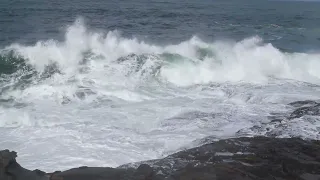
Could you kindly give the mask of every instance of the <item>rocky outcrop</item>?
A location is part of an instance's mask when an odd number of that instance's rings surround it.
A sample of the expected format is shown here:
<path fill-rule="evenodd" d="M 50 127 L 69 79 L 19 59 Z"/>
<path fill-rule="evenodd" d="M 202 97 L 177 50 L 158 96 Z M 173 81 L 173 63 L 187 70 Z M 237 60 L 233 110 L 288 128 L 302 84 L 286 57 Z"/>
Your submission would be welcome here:
<path fill-rule="evenodd" d="M 306 101 L 299 101 L 288 104 L 290 105 L 297 108 L 297 109 L 292 112 L 288 118 L 290 119 L 299 118 L 306 115 L 313 116 L 320 116 L 320 103 L 313 101 L 308 100 Z"/>
<path fill-rule="evenodd" d="M 20 166 L 16 161 L 17 153 L 15 152 L 11 152 L 8 150 L 3 150 L 5 151 L 0 151 L 0 180 L 18 180 L 22 179 L 27 180 L 45 180 L 49 179 L 45 177 L 45 173 L 39 170 L 37 170 L 31 171 Z"/>
<path fill-rule="evenodd" d="M 320 101 L 306 100 L 304 101 L 297 101 L 287 104 L 288 111 L 284 112 L 271 112 L 265 121 L 261 123 L 248 128 L 240 129 L 236 134 L 237 137 L 244 136 L 249 136 L 253 134 L 271 137 L 295 137 L 299 136 L 303 138 L 308 137 L 315 139 L 320 139 L 320 128 L 319 124 L 320 118 Z M 300 129 L 301 132 L 295 133 L 291 128 L 296 122 L 302 122 Z M 312 137 L 309 136 L 312 134 Z M 303 134 L 307 134 L 306 136 Z"/>
<path fill-rule="evenodd" d="M 278 113 L 270 113 L 273 114 L 269 116 L 271 122 L 280 122 L 284 120 L 291 120 L 296 118 L 300 118 L 304 116 L 320 116 L 320 102 L 310 100 L 306 100 L 304 101 L 296 101 L 288 104 L 288 107 L 291 107 L 292 111 L 287 114 L 285 112 L 284 114 Z"/>
<path fill-rule="evenodd" d="M 275 138 L 261 137 L 250 138 L 244 137 L 240 138 L 228 139 L 210 143 L 202 146 L 178 152 L 162 159 L 148 161 L 123 165 L 117 168 L 93 167 L 80 167 L 62 172 L 46 173 L 39 170 L 30 171 L 20 166 L 15 160 L 16 152 L 1 151 L 0 158 L 0 180 L 90 180 L 131 180 L 129 179 L 139 180 L 231 180 L 320 180 L 320 142 L 313 140 L 304 140 L 297 138 L 279 139 Z"/>

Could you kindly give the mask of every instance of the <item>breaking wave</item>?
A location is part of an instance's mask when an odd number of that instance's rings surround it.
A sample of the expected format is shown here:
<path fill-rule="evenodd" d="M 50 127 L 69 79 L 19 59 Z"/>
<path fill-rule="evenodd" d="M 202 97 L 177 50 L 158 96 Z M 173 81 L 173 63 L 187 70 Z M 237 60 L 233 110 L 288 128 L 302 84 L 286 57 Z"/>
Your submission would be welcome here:
<path fill-rule="evenodd" d="M 317 84 L 320 82 L 320 54 L 314 53 L 289 53 L 280 51 L 271 44 L 265 43 L 258 37 L 251 37 L 238 42 L 226 41 L 206 42 L 196 37 L 178 44 L 162 46 L 147 43 L 136 38 L 124 38 L 118 31 L 112 31 L 105 33 L 89 31 L 83 22 L 80 18 L 66 30 L 64 41 L 49 40 L 37 42 L 35 45 L 29 46 L 18 44 L 11 44 L 0 51 L 1 75 L 1 96 L 7 98 L 18 95 L 26 97 L 34 95 L 46 95 L 56 93 L 63 97 L 75 96 L 79 88 L 93 94 L 95 90 L 109 88 L 133 88 L 139 86 L 147 86 L 151 84 L 167 84 L 180 87 L 218 83 L 253 83 L 264 84 L 280 80 L 294 80 Z M 34 91 L 35 87 L 42 89 Z"/>
<path fill-rule="evenodd" d="M 320 53 L 294 53 L 284 52 L 265 42 L 259 37 L 254 36 L 238 42 L 230 41 L 222 41 L 206 42 L 197 37 L 193 37 L 178 44 L 159 45 L 133 38 L 126 38 L 116 31 L 111 31 L 104 33 L 90 30 L 80 19 L 66 29 L 64 41 L 52 40 L 40 41 L 33 45 L 12 44 L 0 50 L 0 136 L 5 142 L 9 139 L 16 143 L 9 143 L 20 152 L 42 154 L 44 159 L 55 154 L 61 155 L 49 163 L 36 161 L 35 165 L 51 169 L 62 159 L 71 159 L 64 168 L 68 168 L 84 163 L 85 159 L 77 159 L 85 154 L 93 160 L 84 165 L 97 165 L 116 166 L 129 162 L 156 158 L 189 144 L 195 140 L 213 135 L 217 139 L 245 134 L 256 135 L 268 134 L 269 130 L 280 136 L 298 136 L 319 139 L 319 117 L 306 117 L 306 121 L 283 121 L 284 125 L 269 125 L 268 116 L 273 112 L 288 113 L 287 103 L 298 100 L 315 99 L 319 97 L 320 74 Z M 27 157 L 26 164 L 31 161 Z M 108 162 L 100 161 L 107 158 Z"/>

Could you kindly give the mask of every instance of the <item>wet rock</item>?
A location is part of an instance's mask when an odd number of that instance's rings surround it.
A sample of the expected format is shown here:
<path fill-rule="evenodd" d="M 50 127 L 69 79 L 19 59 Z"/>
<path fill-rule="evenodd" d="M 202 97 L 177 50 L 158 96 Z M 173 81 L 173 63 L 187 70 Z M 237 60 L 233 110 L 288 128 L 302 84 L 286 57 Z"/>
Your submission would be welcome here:
<path fill-rule="evenodd" d="M 87 179 L 94 180 L 110 180 L 117 179 L 121 180 L 130 179 L 133 175 L 134 170 L 132 169 L 119 169 L 100 167 L 79 167 L 81 168 L 76 168 L 72 169 L 62 172 L 56 172 L 51 175 L 51 179 L 54 180 L 89 180 Z"/>
<path fill-rule="evenodd" d="M 309 174 L 307 173 L 300 176 L 303 180 L 319 180 L 320 179 L 320 175 Z"/>
<path fill-rule="evenodd" d="M 315 116 L 320 116 L 320 103 L 316 103 L 312 104 L 309 104 L 306 106 L 301 107 L 293 111 L 288 118 L 290 119 L 299 118 L 306 115 Z"/>
<path fill-rule="evenodd" d="M 12 177 L 8 175 L 5 168 L 8 166 L 11 161 L 14 161 L 17 156 L 16 152 L 11 152 L 8 150 L 3 150 L 5 151 L 0 151 L 0 180 L 12 180 Z"/>
<path fill-rule="evenodd" d="M 11 152 L 8 150 L 2 150 L 4 151 L 0 151 L 0 180 L 48 180 L 48 177 L 45 176 L 45 173 L 39 170 L 30 171 L 22 167 L 16 162 L 15 158 L 17 157 L 17 153 L 13 151 Z"/>
<path fill-rule="evenodd" d="M 270 116 L 267 117 L 272 121 L 270 122 L 281 122 L 286 119 L 291 119 L 298 118 L 302 117 L 306 115 L 313 116 L 320 116 L 320 102 L 315 101 L 311 100 L 307 100 L 303 101 L 297 101 L 287 104 L 293 108 L 292 112 L 287 114 L 281 113 L 270 113 Z"/>
<path fill-rule="evenodd" d="M 245 136 L 249 136 L 253 134 L 257 135 L 257 134 L 270 137 L 295 137 L 297 136 L 293 129 L 298 130 L 294 128 L 296 121 L 302 122 L 300 128 L 299 126 L 298 131 L 302 132 L 296 134 L 300 134 L 300 137 L 310 137 L 311 133 L 313 139 L 318 139 L 319 135 L 319 131 L 320 109 L 320 101 L 307 100 L 305 101 L 296 101 L 288 104 L 287 109 L 288 107 L 288 112 L 270 112 L 265 121 L 251 127 L 243 128 L 236 132 L 237 137 Z"/>
<path fill-rule="evenodd" d="M 313 106 L 319 104 L 318 102 L 310 100 L 307 100 L 303 101 L 297 101 L 289 103 L 288 105 L 298 108 L 305 106 Z"/>
<path fill-rule="evenodd" d="M 298 118 L 302 117 L 306 115 L 313 116 L 320 116 L 320 102 L 315 101 L 311 100 L 306 100 L 304 101 L 297 101 L 289 103 L 288 105 L 294 108 L 292 112 L 288 114 L 278 113 L 270 113 L 272 114 L 268 117 L 271 121 L 272 122 L 281 122 L 286 119 L 290 120 L 291 119 Z"/>
<path fill-rule="evenodd" d="M 150 179 L 151 180 L 154 175 L 154 173 L 153 168 L 146 164 L 143 164 L 139 166 L 133 176 L 133 179 L 138 180 L 146 180 Z"/>
<path fill-rule="evenodd" d="M 297 138 L 285 138 L 281 139 L 277 138 L 261 137 L 250 138 L 244 137 L 216 141 L 194 148 L 178 152 L 162 159 L 153 160 L 123 165 L 117 168 L 99 167 L 80 167 L 61 172 L 49 173 L 45 173 L 39 170 L 32 171 L 22 168 L 15 160 L 15 152 L 1 151 L 1 161 L 2 163 L 0 180 L 46 180 L 82 180 L 175 180 L 251 180 L 318 180 L 320 176 L 320 141 L 312 140 L 304 140 Z"/>

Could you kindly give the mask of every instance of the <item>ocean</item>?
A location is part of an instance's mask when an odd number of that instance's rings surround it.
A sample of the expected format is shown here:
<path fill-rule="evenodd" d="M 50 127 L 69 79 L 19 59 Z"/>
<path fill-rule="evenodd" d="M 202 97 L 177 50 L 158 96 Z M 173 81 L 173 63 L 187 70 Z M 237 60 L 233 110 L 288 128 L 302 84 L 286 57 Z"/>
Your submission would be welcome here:
<path fill-rule="evenodd" d="M 0 148 L 18 151 L 18 160 L 23 167 L 48 171 L 63 170 L 84 165 L 89 166 L 105 166 L 116 167 L 125 163 L 161 158 L 183 149 L 198 146 L 201 139 L 209 136 L 218 139 L 245 136 L 299 137 L 307 139 L 320 139 L 320 116 L 308 116 L 282 121 L 281 126 L 270 124 L 272 115 L 289 113 L 293 110 L 287 103 L 302 100 L 320 100 L 320 2 L 252 0 L 201 0 L 197 1 L 177 0 L 94 0 L 90 1 L 80 0 L 1 0 L 0 5 Z"/>

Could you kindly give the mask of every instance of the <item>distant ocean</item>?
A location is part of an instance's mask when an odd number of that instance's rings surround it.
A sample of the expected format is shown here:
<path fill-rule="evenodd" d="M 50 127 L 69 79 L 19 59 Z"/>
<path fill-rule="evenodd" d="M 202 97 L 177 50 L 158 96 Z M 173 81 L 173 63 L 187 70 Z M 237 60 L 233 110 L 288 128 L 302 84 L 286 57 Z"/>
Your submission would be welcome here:
<path fill-rule="evenodd" d="M 314 139 L 320 139 L 320 117 L 304 117 L 283 122 L 282 127 L 254 128 L 270 122 L 268 115 L 289 112 L 288 103 L 300 100 L 320 100 L 320 2 L 249 0 L 203 0 L 197 1 L 175 0 L 91 0 L 54 0 L 1 0 L 0 5 L 0 147 L 18 151 L 19 155 L 18 159 L 24 167 L 32 169 L 42 167 L 42 170 L 50 171 L 84 165 L 91 166 L 116 166 L 126 163 L 163 157 L 184 148 L 198 145 L 196 140 L 209 136 L 219 139 L 242 136 L 268 135 L 271 131 L 278 137 L 298 137 Z"/>

